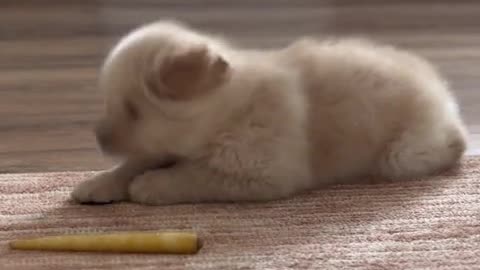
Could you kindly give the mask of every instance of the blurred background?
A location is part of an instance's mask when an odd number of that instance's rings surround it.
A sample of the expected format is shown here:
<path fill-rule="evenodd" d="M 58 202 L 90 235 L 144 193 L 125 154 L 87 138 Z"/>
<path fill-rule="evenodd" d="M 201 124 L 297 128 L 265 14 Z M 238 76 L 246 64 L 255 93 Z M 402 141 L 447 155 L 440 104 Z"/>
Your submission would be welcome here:
<path fill-rule="evenodd" d="M 97 73 L 104 57 L 120 36 L 141 24 L 160 19 L 173 18 L 186 22 L 200 29 L 221 34 L 243 46 L 268 48 L 282 46 L 303 35 L 322 37 L 343 36 L 362 36 L 389 43 L 411 50 L 431 60 L 449 80 L 458 98 L 471 134 L 469 154 L 480 154 L 480 27 L 480 1 L 452 0 L 256 0 L 85 0 L 81 1 L 55 0 L 18 1 L 2 0 L 0 4 L 0 172 L 23 172 L 79 170 L 93 170 L 106 168 L 110 163 L 97 152 L 91 128 L 102 109 L 102 99 L 97 87 Z"/>

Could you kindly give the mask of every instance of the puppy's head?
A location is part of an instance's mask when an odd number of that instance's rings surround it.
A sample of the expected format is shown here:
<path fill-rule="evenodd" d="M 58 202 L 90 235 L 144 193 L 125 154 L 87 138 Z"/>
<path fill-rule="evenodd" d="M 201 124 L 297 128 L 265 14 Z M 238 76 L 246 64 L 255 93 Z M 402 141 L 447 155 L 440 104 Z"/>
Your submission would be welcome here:
<path fill-rule="evenodd" d="M 165 155 L 187 155 L 200 146 L 213 121 L 214 111 L 220 107 L 214 104 L 221 94 L 221 88 L 229 81 L 230 68 L 228 63 L 219 53 L 214 41 L 176 24 L 162 22 L 142 27 L 128 35 L 112 50 L 103 67 L 100 79 L 100 86 L 105 93 L 105 114 L 95 130 L 98 143 L 105 153 L 124 157 L 137 156 L 163 157 Z"/>

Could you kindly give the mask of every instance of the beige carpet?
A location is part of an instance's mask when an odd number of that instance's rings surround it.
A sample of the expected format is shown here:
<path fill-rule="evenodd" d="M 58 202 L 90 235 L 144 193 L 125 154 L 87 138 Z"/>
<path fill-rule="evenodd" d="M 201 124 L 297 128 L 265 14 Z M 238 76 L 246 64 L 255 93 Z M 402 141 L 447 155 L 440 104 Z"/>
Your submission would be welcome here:
<path fill-rule="evenodd" d="M 0 269 L 246 269 L 343 269 L 347 268 L 370 269 L 480 269 L 480 159 L 469 158 L 459 171 L 446 173 L 433 179 L 391 184 L 338 186 L 283 201 L 260 204 L 230 204 L 186 205 L 163 207 L 150 207 L 128 204 L 97 206 L 85 206 L 72 204 L 67 201 L 69 192 L 74 184 L 89 176 L 91 172 L 75 173 L 17 174 L 0 176 Z M 10 251 L 7 245 L 7 241 L 20 237 L 65 233 L 136 230 L 197 230 L 204 240 L 204 248 L 195 256 L 162 255 L 136 255 L 73 253 L 33 252 Z"/>

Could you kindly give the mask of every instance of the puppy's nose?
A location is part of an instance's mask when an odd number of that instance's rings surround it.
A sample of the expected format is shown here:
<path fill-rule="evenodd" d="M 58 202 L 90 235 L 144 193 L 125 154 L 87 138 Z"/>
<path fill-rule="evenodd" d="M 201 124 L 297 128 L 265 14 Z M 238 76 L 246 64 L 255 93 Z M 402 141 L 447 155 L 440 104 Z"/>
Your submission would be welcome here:
<path fill-rule="evenodd" d="M 110 151 L 112 147 L 112 130 L 110 126 L 104 122 L 99 122 L 95 127 L 94 132 L 96 137 L 97 143 L 103 151 Z"/>

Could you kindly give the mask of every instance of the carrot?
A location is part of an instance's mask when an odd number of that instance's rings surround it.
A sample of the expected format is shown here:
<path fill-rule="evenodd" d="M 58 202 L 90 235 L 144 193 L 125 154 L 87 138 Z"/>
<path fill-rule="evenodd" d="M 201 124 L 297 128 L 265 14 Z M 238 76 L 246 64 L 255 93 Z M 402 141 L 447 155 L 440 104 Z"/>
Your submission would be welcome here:
<path fill-rule="evenodd" d="M 195 253 L 201 248 L 202 244 L 196 233 L 174 232 L 132 232 L 128 233 L 98 234 L 51 236 L 13 241 L 9 244 L 12 249 L 29 250 L 69 251 L 85 251 L 108 252 L 157 253 L 184 254 L 191 254 Z"/>

